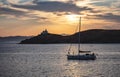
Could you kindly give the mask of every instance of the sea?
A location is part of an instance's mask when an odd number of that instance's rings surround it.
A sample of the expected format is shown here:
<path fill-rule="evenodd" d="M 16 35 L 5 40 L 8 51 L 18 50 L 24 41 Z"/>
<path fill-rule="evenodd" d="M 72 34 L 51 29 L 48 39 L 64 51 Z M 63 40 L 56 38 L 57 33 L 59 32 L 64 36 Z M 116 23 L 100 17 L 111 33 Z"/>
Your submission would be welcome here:
<path fill-rule="evenodd" d="M 81 44 L 81 50 L 85 50 L 92 51 L 97 55 L 97 59 L 95 60 L 67 60 L 67 55 L 70 44 L 25 44 L 7 43 L 0 43 L 0 77 L 120 77 L 120 44 Z M 71 49 L 71 55 L 74 51 L 75 54 L 77 54 L 77 44 L 72 44 Z"/>

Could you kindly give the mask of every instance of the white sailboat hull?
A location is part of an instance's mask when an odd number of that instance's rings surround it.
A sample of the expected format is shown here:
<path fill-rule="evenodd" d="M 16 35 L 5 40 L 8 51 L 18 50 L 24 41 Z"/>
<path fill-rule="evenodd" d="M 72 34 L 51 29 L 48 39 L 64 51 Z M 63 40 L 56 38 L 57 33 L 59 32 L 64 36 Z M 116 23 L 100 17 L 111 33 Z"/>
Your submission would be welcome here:
<path fill-rule="evenodd" d="M 82 55 L 67 55 L 67 59 L 70 60 L 95 60 L 96 58 L 97 57 L 93 54 L 86 54 Z"/>

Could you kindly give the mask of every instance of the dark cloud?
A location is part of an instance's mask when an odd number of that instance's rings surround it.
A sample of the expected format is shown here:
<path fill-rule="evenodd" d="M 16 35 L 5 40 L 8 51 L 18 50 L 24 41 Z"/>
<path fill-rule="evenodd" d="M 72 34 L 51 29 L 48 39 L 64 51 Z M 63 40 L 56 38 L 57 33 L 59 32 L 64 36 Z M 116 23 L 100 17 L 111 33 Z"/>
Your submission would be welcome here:
<path fill-rule="evenodd" d="M 22 11 L 9 8 L 5 7 L 0 7 L 0 15 L 10 15 L 15 17 L 21 19 L 21 17 L 27 17 L 28 19 L 26 20 L 46 20 L 47 18 L 46 17 L 42 17 L 34 15 L 35 14 L 30 14 L 30 12 L 26 12 Z"/>
<path fill-rule="evenodd" d="M 90 10 L 90 11 L 94 10 L 92 8 L 84 7 L 79 7 L 74 4 L 68 3 L 59 2 L 55 1 L 47 1 L 43 2 L 35 2 L 34 1 L 35 5 L 12 5 L 13 7 L 20 8 L 29 9 L 34 10 L 38 10 L 48 12 L 70 12 L 79 14 L 80 11 Z"/>
<path fill-rule="evenodd" d="M 9 2 L 6 0 L 0 0 L 0 4 L 7 5 L 9 5 Z"/>
<path fill-rule="evenodd" d="M 68 12 L 53 12 L 53 14 L 56 14 L 58 16 L 66 15 L 70 15 L 72 13 Z"/>
<path fill-rule="evenodd" d="M 4 14 L 5 16 L 5 14 L 10 15 L 18 16 L 25 15 L 26 12 L 21 11 L 9 8 L 5 7 L 0 7 L 0 15 Z"/>
<path fill-rule="evenodd" d="M 120 15 L 116 15 L 111 13 L 104 13 L 106 14 L 94 15 L 97 19 L 108 20 L 106 21 L 116 22 L 120 22 Z"/>

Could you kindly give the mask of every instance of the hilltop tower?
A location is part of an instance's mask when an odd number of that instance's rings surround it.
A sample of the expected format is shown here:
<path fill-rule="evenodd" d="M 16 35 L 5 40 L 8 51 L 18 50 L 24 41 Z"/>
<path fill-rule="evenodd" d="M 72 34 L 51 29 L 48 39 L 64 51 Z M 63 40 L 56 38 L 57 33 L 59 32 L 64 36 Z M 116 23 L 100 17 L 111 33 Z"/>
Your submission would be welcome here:
<path fill-rule="evenodd" d="M 49 33 L 48 32 L 46 28 L 42 33 L 41 31 L 41 35 L 45 35 Z"/>

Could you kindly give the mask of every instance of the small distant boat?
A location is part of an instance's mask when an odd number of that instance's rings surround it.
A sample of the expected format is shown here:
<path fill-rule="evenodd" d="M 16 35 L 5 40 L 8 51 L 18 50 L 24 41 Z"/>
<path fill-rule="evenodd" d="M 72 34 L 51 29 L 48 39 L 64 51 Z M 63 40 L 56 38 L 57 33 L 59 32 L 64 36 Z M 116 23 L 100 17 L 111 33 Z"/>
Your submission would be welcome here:
<path fill-rule="evenodd" d="M 68 52 L 67 57 L 68 60 L 95 60 L 96 59 L 96 55 L 90 51 L 81 51 L 80 48 L 80 36 L 81 22 L 81 18 L 80 16 L 79 25 L 79 34 L 78 38 L 79 36 L 78 41 L 78 54 L 74 55 L 76 54 L 70 54 L 70 52 Z"/>

